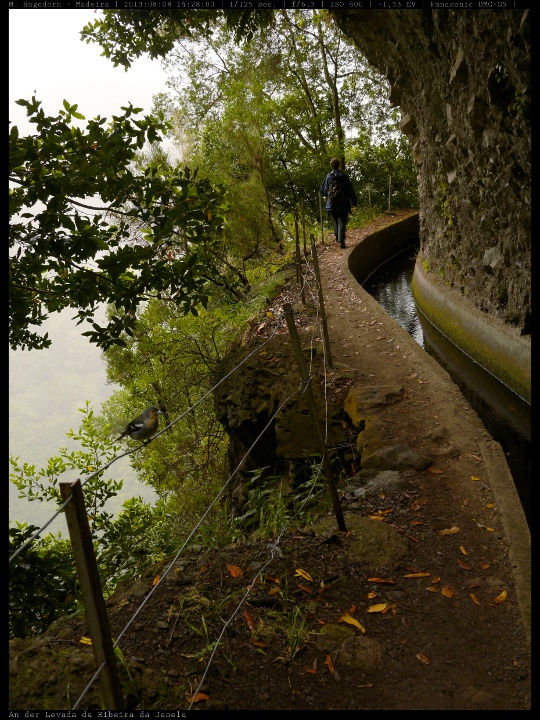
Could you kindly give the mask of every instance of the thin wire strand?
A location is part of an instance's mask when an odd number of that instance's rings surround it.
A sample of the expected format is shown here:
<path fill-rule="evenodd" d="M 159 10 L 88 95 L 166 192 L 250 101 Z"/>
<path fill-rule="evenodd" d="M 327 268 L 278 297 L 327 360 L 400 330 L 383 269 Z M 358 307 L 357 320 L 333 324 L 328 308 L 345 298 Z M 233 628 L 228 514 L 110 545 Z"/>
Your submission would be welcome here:
<path fill-rule="evenodd" d="M 193 694 L 191 702 L 188 709 L 192 708 L 193 704 L 196 700 L 197 694 L 202 686 L 213 661 L 215 655 L 227 628 L 230 624 L 248 598 L 254 585 L 257 576 L 263 573 L 266 568 L 273 562 L 279 549 L 279 545 L 283 539 L 285 533 L 291 526 L 295 518 L 300 515 L 301 511 L 313 493 L 316 484 L 322 470 L 322 460 L 319 464 L 317 473 L 314 477 L 310 491 L 298 509 L 286 524 L 283 525 L 279 534 L 275 540 L 270 544 L 271 556 L 265 565 L 259 569 L 248 585 L 245 593 L 229 618 L 225 623 L 215 643 L 207 664 L 198 686 Z"/>
<path fill-rule="evenodd" d="M 285 533 L 292 524 L 295 518 L 298 517 L 313 493 L 318 480 L 321 474 L 324 460 L 324 454 L 320 462 L 309 492 L 299 507 L 289 521 L 283 525 L 281 531 L 276 539 L 271 545 L 271 555 L 267 562 L 257 573 L 247 587 L 246 591 L 233 612 L 225 623 L 214 645 L 206 667 L 202 675 L 198 686 L 192 695 L 192 699 L 188 709 L 192 709 L 194 703 L 208 673 L 218 648 L 223 638 L 228 627 L 236 616 L 248 598 L 255 582 L 257 576 L 261 574 L 274 560 Z M 325 442 L 327 438 L 328 428 L 328 403 L 326 389 L 326 382 L 327 378 L 326 365 L 324 362 L 325 410 L 325 425 L 326 431 Z M 320 323 L 318 304 L 317 306 L 317 316 Z M 323 357 L 326 362 L 326 360 L 323 348 Z"/>
<path fill-rule="evenodd" d="M 115 648 L 133 622 L 150 599 L 159 586 L 167 576 L 177 561 L 182 552 L 224 491 L 244 463 L 249 454 L 266 431 L 285 404 L 289 402 L 296 394 L 302 390 L 302 383 L 298 388 L 291 393 L 280 405 L 250 447 L 246 452 L 237 466 L 193 529 L 167 568 L 160 577 L 159 581 L 154 585 L 144 600 L 119 635 L 112 648 Z M 95 680 L 99 675 L 105 665 L 105 661 L 98 669 L 78 699 L 73 709 L 77 709 L 79 704 Z"/>
<path fill-rule="evenodd" d="M 238 369 L 255 353 L 269 343 L 277 331 L 278 327 L 276 327 L 267 339 L 250 353 L 236 366 L 217 383 L 201 398 L 178 417 L 157 433 L 149 440 L 117 456 L 103 466 L 102 466 L 92 473 L 81 482 L 81 488 L 93 478 L 102 473 L 119 460 L 141 449 L 146 446 L 170 428 L 200 404 L 223 382 Z M 40 535 L 46 527 L 48 527 L 65 508 L 72 499 L 70 496 L 47 522 L 31 535 L 9 558 L 10 563 Z"/>
<path fill-rule="evenodd" d="M 195 533 L 241 467 L 252 450 L 283 407 L 297 393 L 305 390 L 307 386 L 302 383 L 287 399 L 283 401 L 243 457 L 235 469 L 193 529 L 170 564 L 129 621 L 119 635 L 113 646 L 115 648 L 159 586 L 171 570 L 181 554 Z M 300 506 L 288 522 L 284 524 L 279 535 L 270 547 L 271 555 L 268 561 L 252 580 L 239 604 L 225 624 L 216 642 L 196 692 L 195 692 L 189 709 L 191 709 L 197 693 L 202 685 L 221 641 L 227 628 L 237 614 L 249 595 L 257 576 L 267 568 L 273 561 L 286 531 L 305 506 L 312 494 L 322 469 L 322 458 L 317 473 L 314 478 L 310 491 Z M 216 388 L 238 369 L 255 353 L 270 342 L 277 330 L 277 325 L 267 340 L 252 351 L 197 402 L 159 432 L 151 440 L 155 439 L 203 402 Z M 59 515 L 71 499 L 70 497 L 47 523 L 30 538 L 11 556 L 10 561 L 13 559 Z M 140 446 L 130 450 L 115 458 L 86 478 L 81 486 L 97 475 L 103 472 L 115 462 L 141 448 Z M 73 707 L 75 710 L 105 666 L 105 661 L 97 670 Z M 326 366 L 325 369 L 325 417 L 326 435 L 328 426 L 328 406 L 326 394 Z M 307 287 L 313 299 L 315 299 L 306 273 L 303 287 Z M 316 302 L 317 312 L 316 327 L 320 326 L 320 309 Z M 314 330 L 309 346 L 313 347 Z M 312 366 L 312 357 L 310 357 L 310 371 Z M 306 269 L 310 266 L 306 260 Z M 323 358 L 325 358 L 325 351 L 323 347 Z M 311 280 L 314 272 L 310 272 Z M 148 444 L 150 440 L 142 445 Z"/>

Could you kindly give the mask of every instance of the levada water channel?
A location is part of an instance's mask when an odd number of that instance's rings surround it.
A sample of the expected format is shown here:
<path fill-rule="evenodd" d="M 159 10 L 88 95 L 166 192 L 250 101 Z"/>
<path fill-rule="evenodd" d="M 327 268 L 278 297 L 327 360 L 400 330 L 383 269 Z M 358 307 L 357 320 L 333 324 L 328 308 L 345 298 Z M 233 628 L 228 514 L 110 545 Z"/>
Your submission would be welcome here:
<path fill-rule="evenodd" d="M 362 283 L 362 287 L 375 299 L 394 320 L 412 336 L 414 340 L 444 368 L 461 390 L 491 435 L 502 447 L 528 522 L 530 527 L 531 491 L 530 450 L 531 438 L 531 408 L 527 403 L 451 343 L 417 310 L 411 291 L 411 285 L 418 245 L 411 245 L 396 257 L 378 269 Z"/>

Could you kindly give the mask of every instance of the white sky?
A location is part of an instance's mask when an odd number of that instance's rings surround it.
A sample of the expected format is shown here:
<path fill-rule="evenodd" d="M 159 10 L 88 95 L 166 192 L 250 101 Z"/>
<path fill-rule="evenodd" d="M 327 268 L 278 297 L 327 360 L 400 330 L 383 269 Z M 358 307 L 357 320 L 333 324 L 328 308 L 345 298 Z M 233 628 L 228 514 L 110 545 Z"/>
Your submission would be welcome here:
<path fill-rule="evenodd" d="M 9 120 L 18 127 L 21 135 L 35 132 L 35 127 L 26 121 L 26 111 L 14 102 L 18 99 L 30 100 L 35 93 L 46 114 L 57 115 L 64 99 L 77 106 L 87 120 L 99 115 L 109 118 L 114 114 L 121 114 L 121 107 L 130 101 L 146 113 L 151 111 L 153 95 L 166 90 L 166 77 L 159 61 L 152 61 L 146 58 L 136 61 L 127 72 L 100 55 L 101 47 L 81 41 L 79 33 L 87 23 L 98 17 L 93 10 L 32 10 L 9 10 Z M 74 310 L 65 310 L 61 317 L 56 313 L 38 332 L 48 331 L 53 343 L 49 350 L 31 351 L 10 351 L 10 389 L 17 388 L 16 394 L 10 391 L 10 452 L 39 467 L 58 452 L 59 447 L 69 445 L 64 434 L 71 428 L 77 430 L 81 421 L 80 409 L 88 399 L 97 413 L 114 388 L 106 384 L 105 367 L 101 359 L 101 351 L 81 336 L 81 327 L 70 321 Z M 10 483 L 10 519 L 27 520 L 28 501 L 18 500 L 16 487 Z M 55 509 L 51 504 L 30 503 L 35 514 L 30 521 L 39 524 L 49 519 Z M 140 494 L 149 500 L 153 493 L 145 486 L 139 485 L 133 490 L 136 481 L 132 478 L 121 499 Z M 52 407 L 50 422 L 41 423 L 36 408 Z M 33 437 L 39 438 L 39 448 L 50 447 L 46 457 L 36 457 Z M 129 460 L 123 459 L 114 469 L 129 478 Z M 61 517 L 50 526 L 54 533 L 62 528 L 66 521 Z M 43 378 L 43 367 L 56 368 L 56 375 Z M 16 427 L 28 429 L 26 437 L 16 434 Z M 78 375 L 81 382 L 67 382 L 68 377 Z"/>
<path fill-rule="evenodd" d="M 66 10 L 62 9 L 10 9 L 8 17 L 9 55 L 9 120 L 19 128 L 20 134 L 27 134 L 33 127 L 26 122 L 26 110 L 14 103 L 21 98 L 28 100 L 35 94 L 46 114 L 56 115 L 61 108 L 64 99 L 78 106 L 78 111 L 88 119 L 99 115 L 109 118 L 114 114 L 121 114 L 120 107 L 131 101 L 134 106 L 143 108 L 146 114 L 151 111 L 153 95 L 166 90 L 165 83 L 166 77 L 159 60 L 138 59 L 127 72 L 121 67 L 114 67 L 111 61 L 101 56 L 101 47 L 94 43 L 87 44 L 80 39 L 79 33 L 86 24 L 98 18 L 100 13 L 93 10 L 79 9 Z"/>

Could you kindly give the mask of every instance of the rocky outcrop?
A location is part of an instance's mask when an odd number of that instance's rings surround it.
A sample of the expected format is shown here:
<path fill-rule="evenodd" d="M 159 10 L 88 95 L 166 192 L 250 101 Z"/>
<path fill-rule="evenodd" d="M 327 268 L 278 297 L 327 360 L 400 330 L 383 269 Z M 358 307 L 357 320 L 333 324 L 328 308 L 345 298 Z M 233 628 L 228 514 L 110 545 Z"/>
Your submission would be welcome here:
<path fill-rule="evenodd" d="M 478 309 L 520 328 L 523 334 L 530 333 L 531 280 L 530 111 L 530 83 L 531 43 L 529 10 L 391 10 L 338 10 L 333 16 L 340 27 L 390 83 L 390 103 L 401 108 L 401 128 L 411 141 L 419 181 L 421 258 L 425 270 L 436 275 L 460 293 Z"/>
<path fill-rule="evenodd" d="M 242 486 L 253 471 L 267 469 L 269 474 L 294 472 L 312 456 L 320 456 L 321 451 L 306 394 L 303 390 L 299 371 L 295 361 L 289 334 L 278 334 L 259 350 L 250 353 L 250 347 L 241 347 L 227 356 L 216 374 L 221 379 L 239 365 L 238 370 L 219 385 L 214 394 L 216 415 L 229 436 L 229 467 L 232 474 L 238 467 L 238 479 L 233 484 L 235 497 L 240 500 L 243 496 Z M 321 430 L 329 448 L 343 441 L 343 429 L 341 423 L 344 409 L 325 398 L 320 380 L 325 371 L 321 352 L 306 341 L 304 347 L 306 365 L 310 367 L 312 379 L 311 385 L 317 407 Z"/>

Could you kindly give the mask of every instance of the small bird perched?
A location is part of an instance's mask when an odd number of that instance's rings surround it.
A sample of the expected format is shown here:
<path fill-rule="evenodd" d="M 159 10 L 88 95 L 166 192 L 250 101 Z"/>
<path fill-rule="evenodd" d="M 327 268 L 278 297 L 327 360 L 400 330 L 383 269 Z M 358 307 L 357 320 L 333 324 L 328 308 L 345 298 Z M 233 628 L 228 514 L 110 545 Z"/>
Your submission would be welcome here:
<path fill-rule="evenodd" d="M 142 414 L 131 421 L 126 427 L 122 434 L 112 442 L 116 442 L 127 435 L 132 439 L 136 440 L 147 441 L 156 431 L 158 427 L 158 415 L 164 413 L 155 406 L 150 406 L 144 410 Z"/>

